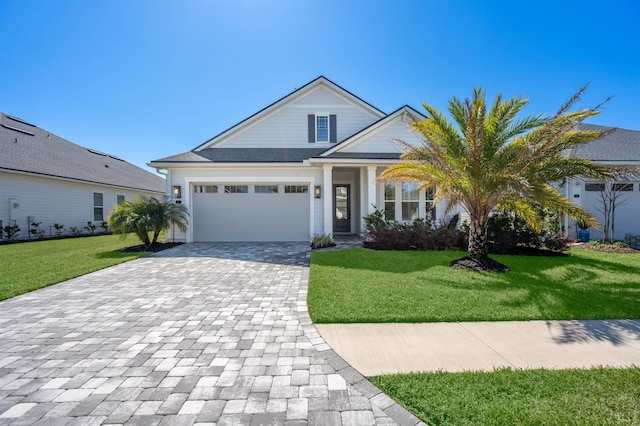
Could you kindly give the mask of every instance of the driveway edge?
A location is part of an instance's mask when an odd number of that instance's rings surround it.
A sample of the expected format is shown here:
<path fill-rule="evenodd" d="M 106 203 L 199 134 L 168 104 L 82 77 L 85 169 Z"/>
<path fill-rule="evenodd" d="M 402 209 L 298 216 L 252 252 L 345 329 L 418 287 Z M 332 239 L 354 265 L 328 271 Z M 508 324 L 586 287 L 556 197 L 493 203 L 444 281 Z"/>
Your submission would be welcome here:
<path fill-rule="evenodd" d="M 302 283 L 299 291 L 297 311 L 298 319 L 304 333 L 320 356 L 343 378 L 348 385 L 354 388 L 370 401 L 372 408 L 381 410 L 385 415 L 401 426 L 427 425 L 370 382 L 357 370 L 350 365 L 339 355 L 333 349 L 322 337 L 311 320 L 308 309 L 307 302 L 310 267 L 303 270 Z"/>

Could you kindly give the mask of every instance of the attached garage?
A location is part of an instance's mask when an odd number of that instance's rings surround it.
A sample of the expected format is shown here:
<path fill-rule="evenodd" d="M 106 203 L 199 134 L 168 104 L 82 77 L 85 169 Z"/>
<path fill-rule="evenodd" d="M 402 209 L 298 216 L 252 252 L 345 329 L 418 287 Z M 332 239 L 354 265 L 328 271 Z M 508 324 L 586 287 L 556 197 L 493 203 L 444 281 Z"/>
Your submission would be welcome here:
<path fill-rule="evenodd" d="M 640 235 L 640 221 L 638 221 L 638 212 L 640 212 L 640 185 L 634 182 L 608 183 L 609 184 L 589 182 L 585 184 L 584 207 L 596 216 L 597 219 L 601 224 L 604 223 L 603 210 L 604 198 L 611 197 L 614 192 L 617 197 L 615 217 L 615 234 L 614 239 L 619 240 L 623 240 L 626 233 L 634 235 Z M 602 228 L 598 229 L 591 229 L 590 239 L 599 239 L 603 238 Z"/>
<path fill-rule="evenodd" d="M 310 191 L 309 185 L 282 183 L 237 183 L 229 184 L 207 183 L 197 184 L 192 185 L 192 207 L 193 241 L 199 242 L 246 241 L 308 241 L 310 237 Z"/>

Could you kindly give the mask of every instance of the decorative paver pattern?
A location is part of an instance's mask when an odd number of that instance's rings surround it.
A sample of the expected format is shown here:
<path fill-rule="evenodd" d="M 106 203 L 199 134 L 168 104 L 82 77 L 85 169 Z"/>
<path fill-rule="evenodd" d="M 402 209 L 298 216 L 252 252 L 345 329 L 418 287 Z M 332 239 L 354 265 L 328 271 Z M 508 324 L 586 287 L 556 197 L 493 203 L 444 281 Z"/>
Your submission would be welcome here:
<path fill-rule="evenodd" d="M 418 425 L 419 420 L 390 400 L 334 352 L 319 335 L 309 318 L 306 304 L 309 257 L 308 245 L 300 243 L 189 244 L 116 266 L 8 300 L 0 302 L 0 425 L 85 425 L 114 424 L 137 425 L 367 425 Z"/>

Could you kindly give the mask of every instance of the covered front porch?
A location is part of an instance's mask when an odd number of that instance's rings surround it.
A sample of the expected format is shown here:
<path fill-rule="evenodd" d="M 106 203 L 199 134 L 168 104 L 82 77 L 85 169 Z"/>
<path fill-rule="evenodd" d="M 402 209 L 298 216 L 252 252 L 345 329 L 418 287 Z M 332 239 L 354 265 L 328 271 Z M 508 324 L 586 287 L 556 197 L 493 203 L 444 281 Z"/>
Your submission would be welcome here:
<path fill-rule="evenodd" d="M 361 235 L 365 227 L 364 216 L 373 213 L 376 209 L 385 211 L 387 219 L 403 222 L 411 222 L 416 219 L 428 219 L 434 222 L 438 217 L 433 201 L 433 191 L 418 191 L 418 184 L 399 183 L 384 184 L 376 181 L 384 169 L 388 167 L 391 163 L 386 163 L 350 164 L 323 164 L 323 181 L 320 187 L 323 211 L 323 224 L 324 234 L 330 234 L 335 236 L 350 235 Z"/>

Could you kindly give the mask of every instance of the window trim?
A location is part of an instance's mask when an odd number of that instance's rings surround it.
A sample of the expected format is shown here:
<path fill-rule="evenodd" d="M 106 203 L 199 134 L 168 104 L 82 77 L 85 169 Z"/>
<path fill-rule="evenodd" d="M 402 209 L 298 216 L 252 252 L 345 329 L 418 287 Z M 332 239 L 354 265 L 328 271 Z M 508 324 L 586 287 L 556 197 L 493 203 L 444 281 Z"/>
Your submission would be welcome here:
<path fill-rule="evenodd" d="M 92 195 L 93 217 L 93 221 L 104 221 L 104 193 L 98 192 L 93 192 Z M 100 195 L 100 204 L 96 204 L 96 195 Z M 100 218 L 98 219 L 96 214 L 99 210 L 100 214 Z"/>
<path fill-rule="evenodd" d="M 316 143 L 330 143 L 330 131 L 331 133 L 330 124 L 330 114 L 326 113 L 319 114 L 315 114 L 315 139 Z M 319 128 L 320 130 L 319 121 L 322 118 L 326 119 L 326 140 L 324 139 L 321 140 L 319 136 Z"/>

